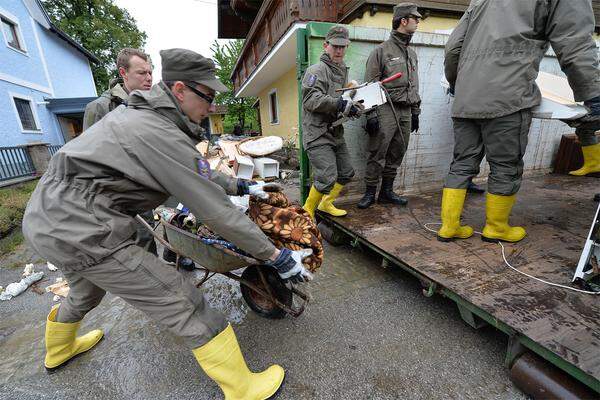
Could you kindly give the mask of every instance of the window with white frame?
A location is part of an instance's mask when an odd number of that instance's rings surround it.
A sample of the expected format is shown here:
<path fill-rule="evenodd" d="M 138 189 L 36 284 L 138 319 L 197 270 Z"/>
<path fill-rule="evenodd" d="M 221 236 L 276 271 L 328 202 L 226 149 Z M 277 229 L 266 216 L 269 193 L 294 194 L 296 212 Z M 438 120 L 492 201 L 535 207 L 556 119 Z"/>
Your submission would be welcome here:
<path fill-rule="evenodd" d="M 25 133 L 39 133 L 41 130 L 36 111 L 34 107 L 34 103 L 32 99 L 25 97 L 17 96 L 13 95 L 13 100 L 15 107 L 16 112 L 20 123 L 22 131 Z"/>
<path fill-rule="evenodd" d="M 278 124 L 279 122 L 278 101 L 277 95 L 277 91 L 273 89 L 273 91 L 269 93 L 269 101 L 270 119 L 270 123 L 273 124 Z"/>
<path fill-rule="evenodd" d="M 0 10 L 0 21 L 2 33 L 4 37 L 6 44 L 11 48 L 24 53 L 27 51 L 25 45 L 21 32 L 18 21 L 16 18 L 9 15 L 4 11 Z"/>

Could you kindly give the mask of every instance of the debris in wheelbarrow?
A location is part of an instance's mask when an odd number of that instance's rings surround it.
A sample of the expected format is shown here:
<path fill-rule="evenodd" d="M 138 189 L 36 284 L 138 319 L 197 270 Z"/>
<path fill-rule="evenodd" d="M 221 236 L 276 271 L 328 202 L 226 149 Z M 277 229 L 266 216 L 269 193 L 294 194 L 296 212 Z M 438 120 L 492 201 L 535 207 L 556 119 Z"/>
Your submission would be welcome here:
<path fill-rule="evenodd" d="M 149 225 L 144 224 L 165 247 L 174 252 L 178 258 L 187 257 L 195 261 L 198 269 L 204 270 L 205 275 L 198 285 L 199 287 L 218 272 L 240 282 L 242 296 L 252 310 L 267 318 L 281 318 L 287 314 L 297 317 L 302 313 L 309 299 L 307 295 L 295 287 L 292 283 L 284 281 L 274 269 L 255 259 L 225 239 L 217 235 L 204 225 L 196 222 L 191 213 L 183 217 L 180 211 L 163 207 L 156 210 L 165 233 L 164 238 L 156 233 Z M 284 193 L 269 193 L 269 199 L 260 199 L 251 195 L 249 217 L 270 237 L 277 247 L 285 247 L 292 250 L 313 249 L 313 255 L 303 264 L 311 272 L 315 272 L 321 265 L 323 258 L 322 239 L 314 223 L 300 206 L 291 204 Z M 300 297 L 300 305 L 295 305 L 294 296 Z M 233 271 L 246 267 L 241 275 Z M 197 223 L 193 227 L 189 220 Z"/>

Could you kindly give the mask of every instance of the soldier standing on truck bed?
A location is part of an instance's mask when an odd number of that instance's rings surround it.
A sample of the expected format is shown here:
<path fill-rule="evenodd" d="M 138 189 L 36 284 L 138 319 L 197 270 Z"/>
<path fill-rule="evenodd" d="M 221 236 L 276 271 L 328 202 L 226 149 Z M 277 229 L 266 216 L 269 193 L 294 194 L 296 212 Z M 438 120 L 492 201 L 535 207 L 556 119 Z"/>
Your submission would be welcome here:
<path fill-rule="evenodd" d="M 339 90 L 346 85 L 348 73 L 344 60 L 346 50 L 350 42 L 348 29 L 342 26 L 334 26 L 328 32 L 323 46 L 324 50 L 319 62 L 311 66 L 306 70 L 302 83 L 302 98 L 303 116 L 302 121 L 303 145 L 311 164 L 313 183 L 303 208 L 314 218 L 315 208 L 333 216 L 345 216 L 347 212 L 334 206 L 333 202 L 339 195 L 344 185 L 349 183 L 355 172 L 351 164 L 350 155 L 344 137 L 344 129 L 342 124 L 332 128 L 332 124 L 342 115 L 352 117 L 360 114 L 361 106 L 357 103 L 343 99 Z"/>
<path fill-rule="evenodd" d="M 583 101 L 590 111 L 588 119 L 600 119 L 600 75 L 598 50 L 592 36 L 594 29 L 594 15 L 590 0 L 473 0 L 446 44 L 445 75 L 455 96 L 452 110 L 455 138 L 454 155 L 443 191 L 441 211 L 442 226 L 437 235 L 440 241 L 469 238 L 473 233 L 471 226 L 460 226 L 460 220 L 469 180 L 478 174 L 481 161 L 485 155 L 490 167 L 487 189 L 486 208 L 486 222 L 482 237 L 486 241 L 518 242 L 526 236 L 525 228 L 509 226 L 509 217 L 521 184 L 523 162 L 532 115 L 531 108 L 541 103 L 541 93 L 535 82 L 542 59 L 551 44 L 574 93 L 575 101 Z M 583 149 L 584 167 L 570 174 L 583 175 L 600 170 L 600 145 L 592 129 L 576 129 Z"/>
<path fill-rule="evenodd" d="M 394 7 L 391 37 L 375 48 L 370 54 L 366 65 L 365 82 L 380 81 L 400 72 L 401 77 L 383 85 L 389 94 L 388 102 L 367 113 L 366 129 L 368 134 L 368 157 L 365 175 L 366 192 L 357 206 L 362 209 L 370 207 L 375 201 L 378 184 L 381 178 L 381 188 L 377 199 L 379 203 L 406 205 L 407 199 L 394 193 L 393 184 L 409 143 L 410 133 L 419 130 L 420 99 L 419 92 L 417 55 L 409 45 L 412 37 L 422 17 L 414 3 L 400 3 Z"/>

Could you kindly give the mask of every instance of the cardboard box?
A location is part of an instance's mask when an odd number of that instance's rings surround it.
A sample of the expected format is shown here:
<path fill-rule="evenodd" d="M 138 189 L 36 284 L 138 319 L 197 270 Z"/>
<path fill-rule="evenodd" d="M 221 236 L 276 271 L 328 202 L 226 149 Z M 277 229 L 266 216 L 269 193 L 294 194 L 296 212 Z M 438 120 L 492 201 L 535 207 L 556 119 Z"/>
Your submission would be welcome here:
<path fill-rule="evenodd" d="M 262 157 L 253 159 L 256 172 L 261 178 L 278 177 L 279 175 L 279 162 L 273 159 L 265 157 Z"/>
<path fill-rule="evenodd" d="M 252 179 L 254 172 L 254 164 L 252 158 L 240 155 L 236 155 L 235 158 L 233 168 L 235 173 L 238 178 L 247 179 Z"/>

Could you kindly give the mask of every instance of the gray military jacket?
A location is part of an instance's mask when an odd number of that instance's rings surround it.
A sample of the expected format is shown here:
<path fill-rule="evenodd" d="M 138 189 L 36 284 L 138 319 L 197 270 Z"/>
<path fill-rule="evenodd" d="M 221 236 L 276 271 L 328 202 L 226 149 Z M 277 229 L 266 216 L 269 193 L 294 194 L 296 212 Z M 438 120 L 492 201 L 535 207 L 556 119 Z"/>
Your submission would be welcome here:
<path fill-rule="evenodd" d="M 420 107 L 421 99 L 419 95 L 418 64 L 416 52 L 409 46 L 412 36 L 400 33 L 396 31 L 392 31 L 389 39 L 377 46 L 370 54 L 366 64 L 365 75 L 365 82 L 379 81 L 389 77 L 399 72 L 402 72 L 402 77 L 385 84 L 384 85 L 395 105 L 406 106 L 410 107 L 412 114 L 420 114 Z"/>
<path fill-rule="evenodd" d="M 451 116 L 462 118 L 496 118 L 538 105 L 541 100 L 540 91 L 535 83 L 541 60 L 551 44 L 558 58 L 562 71 L 566 74 L 577 101 L 584 101 L 600 95 L 600 76 L 598 50 L 592 36 L 595 23 L 590 0 L 473 0 L 446 44 L 445 74 L 450 85 L 455 87 L 455 98 Z"/>
<path fill-rule="evenodd" d="M 122 85 L 123 84 L 121 79 L 115 79 L 110 81 L 109 88 L 102 95 L 95 100 L 87 104 L 84 114 L 83 123 L 83 130 L 87 129 L 102 118 L 111 111 L 122 104 L 127 104 L 128 95 L 129 96 Z"/>
<path fill-rule="evenodd" d="M 311 143 L 323 136 L 327 134 L 331 135 L 335 138 L 343 137 L 343 126 L 341 125 L 335 128 L 334 132 L 329 132 L 329 128 L 333 122 L 337 120 L 338 116 L 337 108 L 338 100 L 342 93 L 335 90 L 346 86 L 347 78 L 347 69 L 345 64 L 339 65 L 333 63 L 327 54 L 323 53 L 320 58 L 320 62 L 307 68 L 302 81 L 302 100 L 303 112 L 302 125 L 303 145 L 305 149 L 310 148 Z"/>
<path fill-rule="evenodd" d="M 195 146 L 199 132 L 198 125 L 191 122 L 181 111 L 169 90 L 161 82 L 148 91 L 134 91 L 129 98 L 129 107 L 120 106 L 82 134 L 62 147 L 51 160 L 47 171 L 40 180 L 27 206 L 23 221 L 23 233 L 29 244 L 43 257 L 61 268 L 75 270 L 93 265 L 122 248 L 134 243 L 136 227 L 133 217 L 139 213 L 153 209 L 172 195 L 189 207 L 196 217 L 214 231 L 258 259 L 268 259 L 276 249 L 258 227 L 232 204 L 227 195 L 237 193 L 237 180 L 210 170 Z"/>

